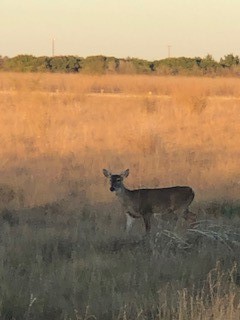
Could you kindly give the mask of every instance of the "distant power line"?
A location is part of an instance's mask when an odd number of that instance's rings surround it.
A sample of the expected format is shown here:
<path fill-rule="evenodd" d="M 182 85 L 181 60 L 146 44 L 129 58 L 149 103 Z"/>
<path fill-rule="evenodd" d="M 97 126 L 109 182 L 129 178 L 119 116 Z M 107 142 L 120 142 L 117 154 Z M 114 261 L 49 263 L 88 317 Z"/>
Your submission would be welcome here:
<path fill-rule="evenodd" d="M 167 45 L 168 53 L 168 58 L 172 57 L 171 56 L 171 48 L 172 46 L 171 45 Z"/>
<path fill-rule="evenodd" d="M 55 54 L 55 38 L 52 38 L 52 55 L 54 58 Z"/>

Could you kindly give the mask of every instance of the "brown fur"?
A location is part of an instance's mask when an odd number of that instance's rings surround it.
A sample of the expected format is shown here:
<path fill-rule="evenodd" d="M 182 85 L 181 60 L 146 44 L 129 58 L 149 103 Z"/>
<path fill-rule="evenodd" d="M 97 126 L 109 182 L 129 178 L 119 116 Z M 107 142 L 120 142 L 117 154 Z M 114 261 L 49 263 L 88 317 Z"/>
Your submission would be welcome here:
<path fill-rule="evenodd" d="M 142 189 L 130 190 L 125 187 L 122 180 L 127 177 L 129 173 L 129 169 L 118 175 L 113 175 L 104 168 L 103 174 L 110 179 L 111 185 L 110 190 L 115 191 L 121 202 L 124 212 L 133 218 L 138 218 L 142 217 L 144 221 L 146 232 L 150 232 L 151 228 L 151 222 L 150 218 L 153 213 L 158 213 L 167 219 L 174 215 L 181 215 L 185 220 L 189 220 L 189 222 L 193 222 L 193 214 L 190 214 L 188 208 L 194 198 L 194 191 L 189 186 L 176 186 L 167 188 L 147 189 Z"/>

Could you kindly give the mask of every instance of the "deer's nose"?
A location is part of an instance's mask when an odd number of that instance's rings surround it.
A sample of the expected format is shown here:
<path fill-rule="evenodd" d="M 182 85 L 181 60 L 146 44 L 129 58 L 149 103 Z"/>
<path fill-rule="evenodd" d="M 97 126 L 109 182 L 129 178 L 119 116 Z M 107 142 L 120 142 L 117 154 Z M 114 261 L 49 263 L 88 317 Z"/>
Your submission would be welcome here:
<path fill-rule="evenodd" d="M 111 186 L 110 189 L 111 193 L 112 192 L 115 190 L 114 187 Z"/>

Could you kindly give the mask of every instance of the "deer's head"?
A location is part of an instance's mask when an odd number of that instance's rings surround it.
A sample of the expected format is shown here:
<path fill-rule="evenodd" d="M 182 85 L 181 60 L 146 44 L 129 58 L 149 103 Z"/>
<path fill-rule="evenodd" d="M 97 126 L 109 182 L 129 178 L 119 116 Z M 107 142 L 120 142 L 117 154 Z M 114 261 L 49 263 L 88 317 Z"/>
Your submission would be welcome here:
<path fill-rule="evenodd" d="M 103 169 L 103 172 L 104 176 L 110 179 L 110 190 L 111 192 L 120 190 L 122 188 L 123 184 L 123 179 L 126 178 L 129 174 L 129 169 L 126 170 L 119 174 L 113 174 L 107 170 L 105 169 Z"/>

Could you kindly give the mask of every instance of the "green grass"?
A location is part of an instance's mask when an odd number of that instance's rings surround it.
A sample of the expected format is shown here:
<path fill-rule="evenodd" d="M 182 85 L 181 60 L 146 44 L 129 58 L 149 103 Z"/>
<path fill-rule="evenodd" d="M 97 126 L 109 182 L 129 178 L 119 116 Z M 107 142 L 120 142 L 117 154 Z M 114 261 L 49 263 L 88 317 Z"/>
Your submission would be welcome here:
<path fill-rule="evenodd" d="M 169 319 L 238 319 L 240 315 L 239 308 L 239 269 L 238 264 L 240 260 L 239 246 L 230 239 L 227 245 L 218 239 L 212 239 L 204 235 L 186 235 L 180 238 L 190 246 L 185 248 L 171 233 L 165 233 L 155 225 L 151 239 L 143 237 L 145 231 L 140 220 L 128 236 L 124 232 L 124 218 L 113 205 L 86 206 L 82 211 L 72 204 L 73 198 L 60 202 L 34 208 L 21 210 L 17 212 L 5 211 L 1 214 L 2 220 L 0 229 L 0 275 L 1 279 L 0 292 L 0 311 L 1 319 L 52 319 Z M 237 225 L 233 226 L 231 220 L 224 218 L 224 229 L 221 230 L 222 220 L 215 220 L 220 235 L 220 230 L 237 232 Z M 209 229 L 201 227 L 197 229 L 204 232 Z M 70 201 L 72 206 L 70 211 Z"/>

